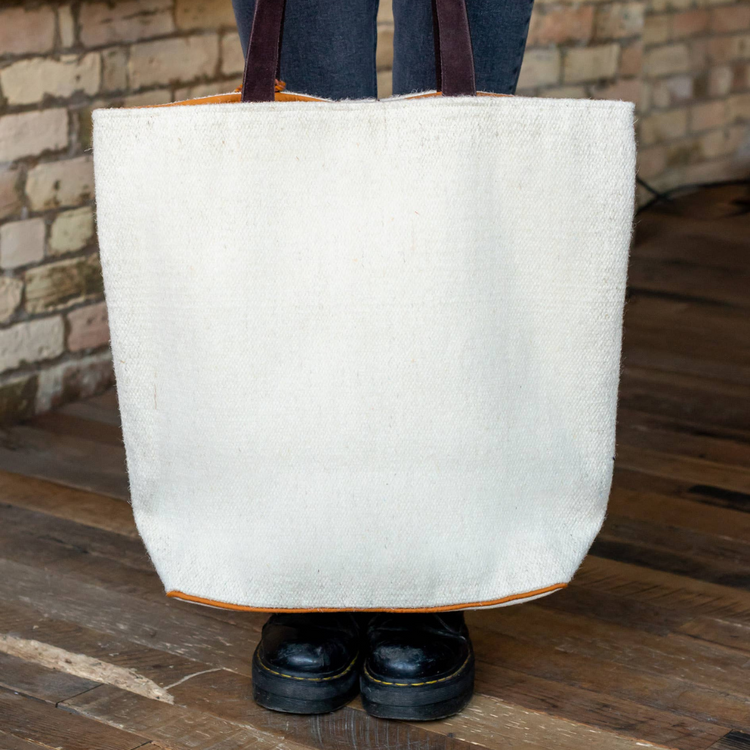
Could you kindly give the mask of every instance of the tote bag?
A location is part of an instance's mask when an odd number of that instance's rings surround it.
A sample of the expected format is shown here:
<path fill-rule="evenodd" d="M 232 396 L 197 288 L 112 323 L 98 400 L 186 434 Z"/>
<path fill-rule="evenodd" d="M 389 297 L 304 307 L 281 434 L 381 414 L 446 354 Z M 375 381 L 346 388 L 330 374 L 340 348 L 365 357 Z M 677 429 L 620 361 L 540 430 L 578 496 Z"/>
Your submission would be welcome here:
<path fill-rule="evenodd" d="M 334 102 L 274 91 L 284 0 L 258 0 L 242 92 L 163 106 L 95 111 L 94 147 L 98 229 L 132 499 L 137 526 L 169 595 L 206 604 L 249 610 L 444 610 L 517 603 L 560 589 L 570 580 L 603 522 L 612 475 L 623 305 L 634 196 L 633 112 L 631 103 L 483 95 L 476 92 L 464 0 L 437 0 L 440 94 Z"/>

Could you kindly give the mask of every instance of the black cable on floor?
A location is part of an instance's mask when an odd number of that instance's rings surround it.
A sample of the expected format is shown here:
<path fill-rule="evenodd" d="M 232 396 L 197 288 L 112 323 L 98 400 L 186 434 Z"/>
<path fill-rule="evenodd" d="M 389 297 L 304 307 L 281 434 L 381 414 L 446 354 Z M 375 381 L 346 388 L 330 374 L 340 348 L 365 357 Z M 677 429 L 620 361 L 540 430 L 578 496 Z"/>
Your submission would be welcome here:
<path fill-rule="evenodd" d="M 636 177 L 637 183 L 650 192 L 654 197 L 642 206 L 638 208 L 636 214 L 639 214 L 649 209 L 662 202 L 671 202 L 678 194 L 690 192 L 698 190 L 737 185 L 744 185 L 750 187 L 750 177 L 741 179 L 736 179 L 706 183 L 696 183 L 678 186 L 667 191 L 661 192 L 655 189 L 640 177 Z M 745 201 L 737 201 L 741 207 L 741 211 L 734 215 L 738 215 L 750 212 L 750 198 Z"/>

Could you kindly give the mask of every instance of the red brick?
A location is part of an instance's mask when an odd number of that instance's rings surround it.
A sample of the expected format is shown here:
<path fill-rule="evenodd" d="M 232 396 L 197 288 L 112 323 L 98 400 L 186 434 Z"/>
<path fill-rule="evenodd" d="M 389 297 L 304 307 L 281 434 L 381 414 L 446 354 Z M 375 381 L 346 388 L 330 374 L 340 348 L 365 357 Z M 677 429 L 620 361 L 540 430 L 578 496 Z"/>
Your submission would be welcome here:
<path fill-rule="evenodd" d="M 643 43 L 639 41 L 623 47 L 621 51 L 620 58 L 619 74 L 624 77 L 638 76 L 641 74 L 643 66 Z"/>
<path fill-rule="evenodd" d="M 550 44 L 559 44 L 571 41 L 587 41 L 591 38 L 594 18 L 594 10 L 592 6 L 582 6 L 578 8 L 564 7 L 559 7 L 548 9 L 541 6 L 532 13 L 528 41 L 529 46 L 544 46 Z"/>
<path fill-rule="evenodd" d="M 55 14 L 53 8 L 49 7 L 28 10 L 18 7 L 0 10 L 0 54 L 44 53 L 52 50 L 54 44 L 55 26 Z"/>
<path fill-rule="evenodd" d="M 67 315 L 68 327 L 67 346 L 70 351 L 77 351 L 96 348 L 109 343 L 109 332 L 107 310 L 105 302 L 101 302 L 96 304 L 85 306 L 71 312 Z"/>
<path fill-rule="evenodd" d="M 675 14 L 672 19 L 672 36 L 676 39 L 691 37 L 703 32 L 708 28 L 710 20 L 710 15 L 708 11 L 700 9 L 695 9 Z"/>
<path fill-rule="evenodd" d="M 739 34 L 741 35 L 723 36 L 715 37 L 707 41 L 707 49 L 708 57 L 713 64 L 721 64 L 750 57 L 750 34 Z"/>
<path fill-rule="evenodd" d="M 712 11 L 711 18 L 711 27 L 713 31 L 721 33 L 738 31 L 750 27 L 750 5 L 738 3 L 722 7 L 716 8 Z"/>
<path fill-rule="evenodd" d="M 698 132 L 724 126 L 728 122 L 727 103 L 723 100 L 715 101 L 696 105 L 691 108 L 690 119 L 690 128 L 692 132 Z"/>
<path fill-rule="evenodd" d="M 640 100 L 641 90 L 641 82 L 636 79 L 621 79 L 609 85 L 594 88 L 592 91 L 592 97 L 602 99 L 628 101 L 638 104 Z"/>
<path fill-rule="evenodd" d="M 629 37 L 642 34 L 644 26 L 644 4 L 640 2 L 632 2 L 630 3 L 614 3 L 605 5 L 599 8 L 596 20 L 596 39 L 615 39 Z"/>

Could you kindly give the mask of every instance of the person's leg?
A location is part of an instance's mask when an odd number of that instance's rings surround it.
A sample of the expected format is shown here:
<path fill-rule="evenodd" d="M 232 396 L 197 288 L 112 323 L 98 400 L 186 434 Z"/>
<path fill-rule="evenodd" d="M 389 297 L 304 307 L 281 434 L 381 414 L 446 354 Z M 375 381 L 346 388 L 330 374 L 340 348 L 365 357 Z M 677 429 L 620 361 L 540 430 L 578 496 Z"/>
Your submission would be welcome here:
<path fill-rule="evenodd" d="M 494 93 L 511 94 L 515 92 L 526 41 L 533 0 L 466 0 L 474 56 L 477 90 Z M 436 81 L 432 10 L 432 0 L 393 0 L 394 27 L 394 49 L 393 92 L 397 95 L 435 89 Z"/>
<path fill-rule="evenodd" d="M 377 12 L 378 0 L 287 0 L 284 19 L 280 74 L 289 91 L 333 99 L 375 98 L 377 92 L 375 52 L 377 36 Z M 243 50 L 246 54 L 256 0 L 232 0 Z"/>

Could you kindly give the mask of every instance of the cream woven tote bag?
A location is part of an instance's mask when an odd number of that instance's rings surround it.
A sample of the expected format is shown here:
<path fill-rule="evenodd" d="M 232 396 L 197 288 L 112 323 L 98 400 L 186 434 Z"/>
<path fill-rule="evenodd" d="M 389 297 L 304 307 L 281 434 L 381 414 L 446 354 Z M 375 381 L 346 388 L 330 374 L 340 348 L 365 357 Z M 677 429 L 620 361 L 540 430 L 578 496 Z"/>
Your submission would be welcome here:
<path fill-rule="evenodd" d="M 534 598 L 563 587 L 574 574 L 604 519 L 612 475 L 623 305 L 634 196 L 633 107 L 627 102 L 476 96 L 463 0 L 438 0 L 442 95 L 333 102 L 274 92 L 283 0 L 259 0 L 242 92 L 160 107 L 96 110 L 94 144 L 98 228 L 133 506 L 138 527 L 168 594 L 203 603 L 248 610 L 441 610 L 500 605 Z"/>

